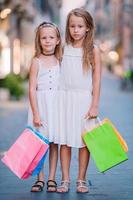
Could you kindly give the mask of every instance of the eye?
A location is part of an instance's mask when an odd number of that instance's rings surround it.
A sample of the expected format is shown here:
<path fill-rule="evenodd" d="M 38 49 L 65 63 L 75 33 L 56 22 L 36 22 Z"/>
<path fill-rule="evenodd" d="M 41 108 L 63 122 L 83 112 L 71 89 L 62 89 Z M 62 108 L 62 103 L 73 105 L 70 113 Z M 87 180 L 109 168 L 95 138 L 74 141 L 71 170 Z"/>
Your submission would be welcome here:
<path fill-rule="evenodd" d="M 84 26 L 80 25 L 77 27 L 81 28 Z"/>
<path fill-rule="evenodd" d="M 70 28 L 74 28 L 75 26 L 74 25 L 70 25 Z"/>
<path fill-rule="evenodd" d="M 50 36 L 50 39 L 54 39 L 54 37 L 52 36 Z"/>
<path fill-rule="evenodd" d="M 46 39 L 46 37 L 42 37 L 41 39 Z"/>

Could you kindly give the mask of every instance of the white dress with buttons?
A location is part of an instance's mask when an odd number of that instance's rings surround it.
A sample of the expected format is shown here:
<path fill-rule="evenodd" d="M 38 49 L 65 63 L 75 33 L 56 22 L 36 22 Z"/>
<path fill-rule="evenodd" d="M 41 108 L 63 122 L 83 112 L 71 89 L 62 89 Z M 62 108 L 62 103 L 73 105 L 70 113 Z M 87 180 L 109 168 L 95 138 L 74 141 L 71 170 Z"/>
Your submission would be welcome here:
<path fill-rule="evenodd" d="M 72 46 L 68 45 L 69 46 L 65 46 L 64 50 L 63 61 L 62 59 L 61 70 L 59 88 L 59 95 L 58 102 L 59 106 L 58 121 L 59 123 L 57 127 L 57 132 L 58 132 L 56 140 L 57 143 L 66 145 L 72 147 L 83 148 L 81 147 L 85 146 L 82 140 L 82 132 L 84 129 L 84 118 L 90 107 L 92 99 L 92 71 L 91 67 L 87 74 L 84 74 L 82 68 L 82 48 L 73 48 Z M 88 128 L 90 128 L 95 125 L 95 120 L 93 119 L 88 121 Z"/>
<path fill-rule="evenodd" d="M 42 66 L 42 64 L 40 60 L 38 59 L 37 58 L 39 67 L 37 81 L 37 92 L 36 90 L 37 96 L 37 101 L 38 109 L 40 114 L 41 120 L 45 126 L 45 124 L 48 126 L 40 127 L 39 129 L 42 134 L 48 138 L 50 142 L 54 142 L 55 140 L 55 131 L 55 127 L 56 119 L 55 113 L 57 113 L 57 93 L 59 80 L 60 68 L 59 64 L 58 64 L 55 66 L 45 68 L 45 66 Z M 31 108 L 29 105 L 28 120 L 28 125 L 34 126 L 33 125 L 33 117 Z"/>

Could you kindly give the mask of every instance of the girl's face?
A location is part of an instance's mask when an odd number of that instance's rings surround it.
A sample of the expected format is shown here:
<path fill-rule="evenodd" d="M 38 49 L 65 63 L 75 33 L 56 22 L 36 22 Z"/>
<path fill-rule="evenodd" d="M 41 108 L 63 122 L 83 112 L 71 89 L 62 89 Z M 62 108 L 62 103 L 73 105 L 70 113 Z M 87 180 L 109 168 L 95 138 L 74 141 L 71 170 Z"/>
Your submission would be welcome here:
<path fill-rule="evenodd" d="M 57 38 L 57 34 L 55 29 L 51 27 L 43 27 L 40 31 L 40 44 L 43 50 L 43 52 L 47 54 L 48 53 L 54 53 L 56 45 L 59 43 L 59 39 Z"/>
<path fill-rule="evenodd" d="M 88 31 L 88 29 L 83 18 L 81 17 L 77 17 L 79 16 L 72 15 L 71 17 L 70 15 L 69 24 L 69 28 L 70 34 L 74 41 L 75 42 L 83 42 L 85 36 L 87 31 Z"/>

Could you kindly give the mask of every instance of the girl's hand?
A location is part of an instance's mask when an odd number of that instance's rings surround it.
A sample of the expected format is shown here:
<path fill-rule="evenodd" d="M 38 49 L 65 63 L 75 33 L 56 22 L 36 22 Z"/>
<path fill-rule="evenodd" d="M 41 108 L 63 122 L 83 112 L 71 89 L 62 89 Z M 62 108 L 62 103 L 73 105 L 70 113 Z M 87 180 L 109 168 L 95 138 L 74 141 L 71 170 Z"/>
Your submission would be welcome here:
<path fill-rule="evenodd" d="M 41 118 L 40 118 L 39 114 L 37 114 L 33 116 L 33 123 L 35 127 L 39 127 L 42 126 Z"/>
<path fill-rule="evenodd" d="M 86 119 L 92 119 L 97 117 L 98 115 L 98 107 L 96 106 L 91 106 L 88 112 L 86 113 L 85 118 Z"/>

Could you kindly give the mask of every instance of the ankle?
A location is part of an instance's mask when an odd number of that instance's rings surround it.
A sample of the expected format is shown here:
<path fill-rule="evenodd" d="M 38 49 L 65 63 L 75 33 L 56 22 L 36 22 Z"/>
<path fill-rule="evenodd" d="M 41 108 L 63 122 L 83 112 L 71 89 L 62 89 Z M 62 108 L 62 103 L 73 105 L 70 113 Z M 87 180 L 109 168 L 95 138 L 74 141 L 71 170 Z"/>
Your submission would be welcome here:
<path fill-rule="evenodd" d="M 66 176 L 62 177 L 62 181 L 66 181 L 70 182 L 70 177 L 67 176 L 65 177 Z"/>
<path fill-rule="evenodd" d="M 50 177 L 49 175 L 48 180 L 55 180 L 55 177 L 51 176 Z"/>
<path fill-rule="evenodd" d="M 38 176 L 37 181 L 43 181 L 44 183 L 44 177 L 39 177 Z"/>
<path fill-rule="evenodd" d="M 79 180 L 86 181 L 86 177 L 82 176 L 78 176 L 77 178 L 77 182 Z"/>

